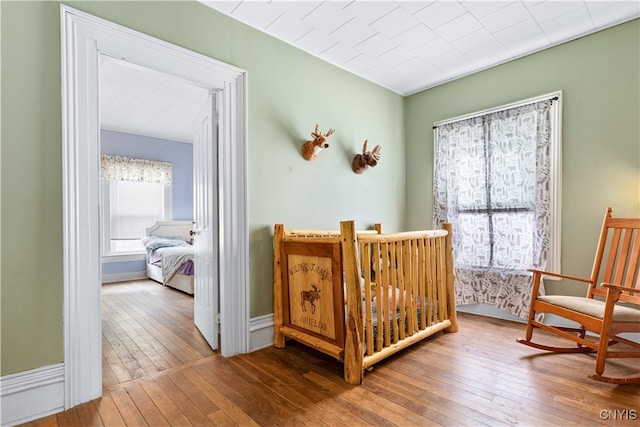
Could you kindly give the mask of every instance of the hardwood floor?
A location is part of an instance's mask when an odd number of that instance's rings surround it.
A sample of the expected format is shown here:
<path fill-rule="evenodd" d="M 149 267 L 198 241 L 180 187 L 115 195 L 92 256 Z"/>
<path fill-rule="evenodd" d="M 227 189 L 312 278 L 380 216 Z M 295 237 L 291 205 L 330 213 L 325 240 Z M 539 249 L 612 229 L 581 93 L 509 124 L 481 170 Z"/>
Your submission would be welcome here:
<path fill-rule="evenodd" d="M 594 365 L 594 356 L 581 354 L 550 355 L 514 342 L 524 334 L 525 325 L 465 314 L 459 314 L 460 332 L 432 337 L 378 364 L 366 374 L 361 386 L 349 386 L 342 380 L 342 365 L 331 358 L 294 342 L 288 342 L 286 349 L 268 348 L 248 354 L 227 358 L 204 350 L 190 331 L 191 320 L 178 324 L 189 316 L 184 306 L 175 302 L 171 313 L 158 314 L 154 307 L 145 307 L 146 297 L 139 296 L 136 303 L 114 300 L 108 311 L 110 318 L 130 321 L 148 310 L 155 313 L 154 320 L 138 321 L 152 332 L 153 339 L 140 332 L 130 338 L 140 349 L 126 355 L 116 343 L 114 350 L 120 360 L 109 379 L 122 375 L 123 381 L 106 386 L 103 397 L 62 413 L 31 422 L 28 426 L 119 426 L 203 425 L 380 426 L 453 426 L 510 425 L 545 426 L 638 425 L 640 418 L 640 385 L 616 386 L 593 381 L 587 377 Z M 629 360 L 616 362 L 607 368 L 614 372 L 640 368 Z M 166 315 L 171 326 L 150 327 Z M 177 347 L 166 354 L 160 348 L 174 341 Z M 131 312 L 113 308 L 116 303 L 130 306 Z M 114 335 L 126 341 L 117 326 Z M 126 380 L 125 369 L 133 379 Z"/>
<path fill-rule="evenodd" d="M 108 389 L 114 385 L 141 378 L 164 370 L 208 357 L 214 354 L 204 339 L 193 325 L 193 297 L 150 280 L 136 281 L 102 285 L 103 367 L 103 388 Z"/>

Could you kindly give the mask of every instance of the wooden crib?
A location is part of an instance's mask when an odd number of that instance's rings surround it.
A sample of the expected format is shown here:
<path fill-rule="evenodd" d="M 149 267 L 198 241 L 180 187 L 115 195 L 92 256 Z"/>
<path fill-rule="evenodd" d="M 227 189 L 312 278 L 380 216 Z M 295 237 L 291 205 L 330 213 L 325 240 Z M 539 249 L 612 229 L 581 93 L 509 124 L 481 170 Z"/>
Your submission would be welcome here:
<path fill-rule="evenodd" d="M 356 231 L 354 220 L 341 222 L 340 231 L 286 230 L 282 223 L 274 226 L 274 346 L 283 348 L 288 337 L 329 355 L 344 363 L 344 379 L 349 384 L 361 384 L 365 370 L 387 357 L 439 331 L 456 332 L 458 328 L 456 320 L 452 247 L 452 227 L 445 223 L 442 230 L 432 230 L 383 234 L 380 225 L 376 225 L 375 230 Z"/>

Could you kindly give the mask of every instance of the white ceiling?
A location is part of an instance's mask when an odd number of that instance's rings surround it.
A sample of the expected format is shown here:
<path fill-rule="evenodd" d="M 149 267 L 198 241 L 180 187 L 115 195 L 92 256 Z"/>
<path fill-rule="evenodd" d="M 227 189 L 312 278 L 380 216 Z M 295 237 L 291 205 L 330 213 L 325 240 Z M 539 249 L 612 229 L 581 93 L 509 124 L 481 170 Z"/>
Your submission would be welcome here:
<path fill-rule="evenodd" d="M 199 0 L 200 2 L 244 23 L 273 36 L 337 66 L 405 96 L 639 17 L 640 3 L 636 0 L 612 1 L 584 0 L 513 1 L 451 0 L 425 1 L 335 1 Z M 166 75 L 105 57 L 101 69 L 101 119 L 103 128 L 182 141 L 191 141 L 191 120 L 207 98 L 207 91 Z"/>
<path fill-rule="evenodd" d="M 204 4 L 246 24 L 295 46 L 331 63 L 402 95 L 409 95 L 452 80 L 638 17 L 640 13 L 640 4 L 637 0 L 617 1 L 563 1 L 559 0 L 539 1 L 456 1 L 450 0 L 428 1 L 313 1 L 199 0 Z"/>
<path fill-rule="evenodd" d="M 103 129 L 154 137 L 190 143 L 192 139 L 193 120 L 208 99 L 208 91 L 185 80 L 121 60 L 102 55 L 100 59 L 100 124 Z"/>

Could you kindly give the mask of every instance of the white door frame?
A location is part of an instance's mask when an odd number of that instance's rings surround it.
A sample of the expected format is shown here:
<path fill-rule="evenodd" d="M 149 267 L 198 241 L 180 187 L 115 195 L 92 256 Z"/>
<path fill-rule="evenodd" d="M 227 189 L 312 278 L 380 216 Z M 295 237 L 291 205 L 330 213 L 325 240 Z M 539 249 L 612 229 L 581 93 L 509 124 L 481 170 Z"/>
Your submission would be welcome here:
<path fill-rule="evenodd" d="M 61 4 L 62 149 L 63 207 L 63 245 L 65 409 L 102 396 L 102 367 L 100 277 L 99 141 L 98 54 L 105 54 L 185 79 L 204 88 L 218 91 L 221 97 L 218 159 L 220 240 L 219 245 L 219 271 L 221 319 L 221 354 L 225 357 L 247 352 L 249 347 L 248 230 L 247 194 L 247 131 L 246 72 L 235 67 L 71 8 Z"/>

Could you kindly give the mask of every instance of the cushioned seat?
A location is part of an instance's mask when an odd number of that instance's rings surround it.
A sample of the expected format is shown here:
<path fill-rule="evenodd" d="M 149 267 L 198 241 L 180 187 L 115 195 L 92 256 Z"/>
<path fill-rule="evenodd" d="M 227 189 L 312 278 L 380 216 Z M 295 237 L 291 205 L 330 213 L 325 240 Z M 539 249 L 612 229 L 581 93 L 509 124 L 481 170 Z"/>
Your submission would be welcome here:
<path fill-rule="evenodd" d="M 595 317 L 601 319 L 604 317 L 605 302 L 603 301 L 581 297 L 558 295 L 538 296 L 538 300 L 552 304 Z M 615 322 L 640 322 L 640 310 L 619 305 L 614 306 L 612 320 Z"/>

